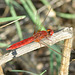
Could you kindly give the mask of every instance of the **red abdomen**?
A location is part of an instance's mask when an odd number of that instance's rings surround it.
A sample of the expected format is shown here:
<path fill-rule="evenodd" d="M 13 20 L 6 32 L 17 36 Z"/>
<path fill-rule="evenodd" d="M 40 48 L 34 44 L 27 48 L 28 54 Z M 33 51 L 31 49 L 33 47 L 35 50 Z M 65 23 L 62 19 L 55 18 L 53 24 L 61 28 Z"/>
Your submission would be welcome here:
<path fill-rule="evenodd" d="M 8 48 L 5 50 L 11 50 L 21 47 L 30 43 L 33 41 L 34 41 L 34 37 L 33 36 L 28 38 L 18 42 L 12 45 Z"/>
<path fill-rule="evenodd" d="M 35 34 L 34 35 L 34 36 L 28 38 L 16 43 L 12 45 L 8 48 L 5 50 L 11 50 L 21 47 L 30 43 L 34 41 L 36 42 L 40 42 L 39 41 L 47 36 L 47 32 L 45 31 L 40 31 Z"/>

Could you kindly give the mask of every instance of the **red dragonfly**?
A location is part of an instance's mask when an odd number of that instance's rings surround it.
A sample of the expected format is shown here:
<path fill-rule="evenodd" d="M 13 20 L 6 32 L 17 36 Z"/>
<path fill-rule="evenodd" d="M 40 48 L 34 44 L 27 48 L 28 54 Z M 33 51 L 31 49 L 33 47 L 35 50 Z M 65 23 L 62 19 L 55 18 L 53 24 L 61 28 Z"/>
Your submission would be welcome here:
<path fill-rule="evenodd" d="M 5 50 L 11 50 L 21 47 L 30 43 L 34 41 L 36 42 L 40 42 L 41 39 L 46 38 L 49 36 L 52 36 L 54 32 L 53 30 L 49 29 L 46 31 L 40 31 L 34 34 L 33 36 L 23 40 L 16 43 L 12 45 L 8 48 Z"/>
<path fill-rule="evenodd" d="M 34 34 L 33 36 L 18 42 L 12 45 L 8 48 L 5 50 L 13 50 L 28 44 L 34 41 L 35 42 L 39 42 L 40 44 L 40 40 L 42 40 L 44 38 L 48 38 L 48 36 L 52 36 L 54 32 L 53 30 L 49 29 L 46 30 L 48 31 L 40 31 Z M 47 47 L 51 49 L 57 53 L 63 56 L 62 54 L 53 49 L 48 46 L 43 42 L 42 44 L 47 46 Z"/>

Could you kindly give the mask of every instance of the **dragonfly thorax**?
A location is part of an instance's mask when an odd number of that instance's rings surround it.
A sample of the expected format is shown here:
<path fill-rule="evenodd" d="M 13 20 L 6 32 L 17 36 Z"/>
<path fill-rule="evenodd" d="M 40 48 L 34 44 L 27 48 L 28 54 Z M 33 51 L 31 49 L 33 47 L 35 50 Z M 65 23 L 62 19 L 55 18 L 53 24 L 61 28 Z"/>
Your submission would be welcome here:
<path fill-rule="evenodd" d="M 39 41 L 47 36 L 47 32 L 45 31 L 41 31 L 37 32 L 34 36 L 34 40 L 35 42 L 39 42 Z"/>

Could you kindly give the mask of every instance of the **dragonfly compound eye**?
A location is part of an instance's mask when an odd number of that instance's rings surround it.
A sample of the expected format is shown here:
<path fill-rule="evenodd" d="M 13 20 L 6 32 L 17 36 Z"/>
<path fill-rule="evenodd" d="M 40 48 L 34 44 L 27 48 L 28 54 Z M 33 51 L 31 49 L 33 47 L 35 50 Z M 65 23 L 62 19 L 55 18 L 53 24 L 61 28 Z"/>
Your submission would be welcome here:
<path fill-rule="evenodd" d="M 47 29 L 48 34 L 53 35 L 54 31 L 50 29 Z"/>
<path fill-rule="evenodd" d="M 50 35 L 53 35 L 54 31 L 52 30 L 51 29 Z"/>

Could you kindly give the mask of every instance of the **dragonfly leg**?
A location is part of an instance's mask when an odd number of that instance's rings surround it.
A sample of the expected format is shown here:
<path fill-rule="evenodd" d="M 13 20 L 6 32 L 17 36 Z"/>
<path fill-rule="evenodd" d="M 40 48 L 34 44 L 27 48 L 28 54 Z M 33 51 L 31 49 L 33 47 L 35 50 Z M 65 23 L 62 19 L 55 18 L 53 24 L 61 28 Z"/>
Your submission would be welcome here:
<path fill-rule="evenodd" d="M 48 38 L 48 36 L 45 38 L 48 39 L 49 41 L 53 41 L 49 39 Z"/>
<path fill-rule="evenodd" d="M 36 39 L 35 42 L 38 42 L 40 44 L 40 48 L 41 46 L 40 40 Z"/>
<path fill-rule="evenodd" d="M 40 44 L 40 48 L 42 44 L 39 42 L 37 42 Z"/>

